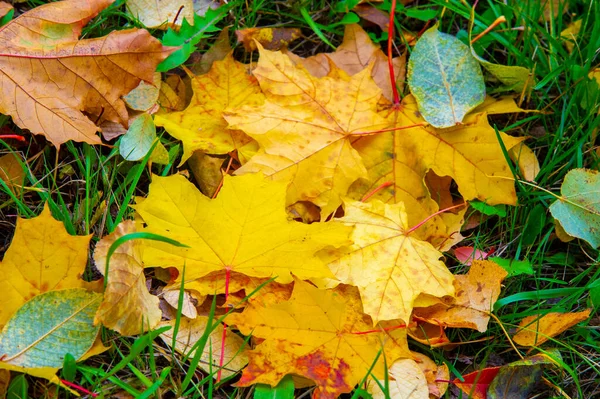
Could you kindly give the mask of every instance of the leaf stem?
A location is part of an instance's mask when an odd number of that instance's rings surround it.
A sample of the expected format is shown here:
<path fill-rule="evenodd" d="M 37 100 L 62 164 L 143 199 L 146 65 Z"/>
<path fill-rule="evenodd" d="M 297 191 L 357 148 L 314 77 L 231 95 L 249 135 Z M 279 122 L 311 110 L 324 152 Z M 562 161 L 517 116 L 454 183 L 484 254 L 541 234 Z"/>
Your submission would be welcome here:
<path fill-rule="evenodd" d="M 95 398 L 99 395 L 86 389 L 81 386 L 63 379 L 60 379 L 61 384 L 65 384 L 64 385 L 84 393 L 91 396 Z"/>
<path fill-rule="evenodd" d="M 593 214 L 595 215 L 599 215 L 599 213 L 593 209 L 589 209 L 582 205 L 572 201 L 565 197 L 561 195 L 556 194 L 549 190 L 537 185 L 524 180 L 509 177 L 501 176 L 489 176 L 498 179 L 504 179 L 513 181 L 536 188 L 554 197 L 558 200 L 565 202 L 571 205 Z"/>
<path fill-rule="evenodd" d="M 19 135 L 15 134 L 8 134 L 4 135 L 0 135 L 0 139 L 15 139 L 24 142 L 26 141 L 24 137 L 24 136 Z"/>
<path fill-rule="evenodd" d="M 395 108 L 400 108 L 400 100 L 398 90 L 396 84 L 395 74 L 393 66 L 392 54 L 392 47 L 394 36 L 394 25 L 396 5 L 396 0 L 392 0 L 391 6 L 389 23 L 388 28 L 388 38 L 387 47 L 388 65 L 392 91 L 393 93 L 393 103 Z"/>
<path fill-rule="evenodd" d="M 222 371 L 224 363 L 225 342 L 227 331 L 227 324 L 223 321 L 223 330 L 221 340 L 221 344 L 219 360 L 219 369 L 218 369 L 216 382 L 219 383 L 221 380 Z M 225 302 L 226 304 L 228 299 L 229 293 L 229 287 L 231 275 L 231 271 L 229 267 L 226 268 L 225 283 Z"/>
<path fill-rule="evenodd" d="M 476 37 L 471 40 L 471 44 L 473 44 L 487 34 L 498 25 L 502 23 L 506 22 L 506 17 L 502 15 L 499 17 L 490 25 L 482 32 L 476 36 Z"/>
<path fill-rule="evenodd" d="M 393 181 L 386 181 L 380 185 L 363 196 L 360 201 L 365 202 L 374 195 L 378 192 L 387 187 L 389 187 L 393 185 Z"/>
<path fill-rule="evenodd" d="M 406 235 L 408 235 L 420 227 L 428 221 L 434 217 L 440 214 L 450 210 L 462 207 L 467 205 L 467 202 L 464 202 L 464 203 L 446 208 L 438 211 L 424 219 L 424 220 L 420 222 L 416 225 L 409 229 L 406 233 Z"/>
<path fill-rule="evenodd" d="M 503 324 L 499 318 L 491 312 L 487 312 L 498 324 L 512 347 L 520 358 L 524 359 L 523 355 L 521 353 L 516 347 L 513 341 L 508 333 L 504 327 Z"/>
<path fill-rule="evenodd" d="M 181 5 L 176 14 L 174 19 L 173 20 L 172 24 L 174 28 L 172 29 L 178 31 L 179 31 L 179 28 L 175 29 L 176 25 L 175 25 L 181 13 L 185 7 L 184 5 Z"/>
<path fill-rule="evenodd" d="M 223 176 L 213 195 L 211 199 L 215 199 L 217 196 L 219 192 L 222 187 L 224 181 L 224 177 L 230 170 L 232 164 L 233 158 L 234 157 L 230 157 L 228 164 L 226 168 L 223 172 Z"/>

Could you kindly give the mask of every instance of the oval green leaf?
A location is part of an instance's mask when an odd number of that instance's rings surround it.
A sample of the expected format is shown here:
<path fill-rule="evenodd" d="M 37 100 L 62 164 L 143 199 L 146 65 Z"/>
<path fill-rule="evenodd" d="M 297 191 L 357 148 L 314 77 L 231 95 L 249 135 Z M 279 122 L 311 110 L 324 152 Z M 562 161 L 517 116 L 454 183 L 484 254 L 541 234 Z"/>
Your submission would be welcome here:
<path fill-rule="evenodd" d="M 80 358 L 93 344 L 100 327 L 93 324 L 94 316 L 102 300 L 101 294 L 79 288 L 66 290 L 50 291 L 36 296 L 22 306 L 10 319 L 0 334 L 0 353 L 4 355 L 3 362 L 20 367 L 34 368 L 49 367 L 58 368 L 62 367 L 65 355 L 69 352 L 76 359 Z"/>
<path fill-rule="evenodd" d="M 419 110 L 426 121 L 435 127 L 439 128 L 450 127 L 460 123 L 468 112 L 484 101 L 485 97 L 485 86 L 481 68 L 471 53 L 469 47 L 453 36 L 438 31 L 436 25 L 423 34 L 415 46 L 410 58 L 408 68 L 408 83 L 411 91 L 417 101 Z"/>
<path fill-rule="evenodd" d="M 131 123 L 125 135 L 122 136 L 119 146 L 119 152 L 124 159 L 130 161 L 137 161 L 143 158 L 151 148 L 153 143 L 156 138 L 156 128 L 152 116 L 144 112 Z"/>
<path fill-rule="evenodd" d="M 561 187 L 561 198 L 555 202 L 550 206 L 550 210 L 553 217 L 558 220 L 566 232 L 571 236 L 583 239 L 595 248 L 600 247 L 600 203 L 597 198 L 600 198 L 600 175 L 597 171 L 584 169 L 573 169 L 567 173 Z"/>
<path fill-rule="evenodd" d="M 477 55 L 473 47 L 471 45 L 471 50 L 474 57 L 489 73 L 495 77 L 504 85 L 501 89 L 501 91 L 514 91 L 519 93 L 523 91 L 527 88 L 528 91 L 532 89 L 535 85 L 535 80 L 532 71 L 526 68 L 519 66 L 509 66 L 492 63 Z"/>

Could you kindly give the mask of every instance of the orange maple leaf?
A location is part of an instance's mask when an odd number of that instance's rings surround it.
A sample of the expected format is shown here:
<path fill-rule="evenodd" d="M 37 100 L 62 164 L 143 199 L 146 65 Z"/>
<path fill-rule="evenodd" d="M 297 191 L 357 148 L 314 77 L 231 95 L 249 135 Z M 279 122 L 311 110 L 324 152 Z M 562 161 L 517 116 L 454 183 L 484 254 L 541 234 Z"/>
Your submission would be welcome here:
<path fill-rule="evenodd" d="M 57 147 L 68 140 L 81 141 L 96 144 L 101 142 L 95 133 L 100 129 L 80 111 L 95 115 L 100 115 L 111 121 L 125 123 L 128 119 L 127 110 L 121 97 L 133 89 L 143 80 L 150 82 L 157 65 L 171 52 L 144 30 L 133 29 L 113 32 L 102 38 L 78 40 L 84 25 L 114 0 L 93 0 L 87 1 L 70 0 L 43 5 L 21 15 L 0 28 L 0 86 L 2 90 L 0 97 L 0 113 L 10 115 L 19 127 L 30 130 L 33 134 L 42 134 Z"/>
<path fill-rule="evenodd" d="M 340 394 L 350 392 L 375 364 L 371 372 L 378 378 L 384 378 L 384 357 L 389 365 L 396 359 L 410 356 L 406 342 L 406 331 L 394 330 L 394 338 L 379 330 L 370 332 L 373 328 L 370 318 L 364 315 L 358 293 L 354 287 L 341 286 L 333 290 L 321 290 L 297 279 L 290 301 L 266 307 L 247 307 L 243 313 L 229 315 L 226 323 L 235 324 L 243 333 L 266 339 L 249 352 L 249 363 L 237 385 L 248 386 L 258 382 L 274 386 L 287 374 L 297 374 L 313 380 L 318 385 L 314 398 L 337 398 Z M 377 358 L 379 349 L 384 352 Z"/>
<path fill-rule="evenodd" d="M 486 331 L 493 305 L 499 297 L 502 282 L 508 273 L 494 262 L 482 260 L 473 260 L 467 275 L 455 275 L 456 299 L 451 303 L 439 301 L 431 306 L 420 308 L 415 308 L 414 315 L 430 323 L 450 327 L 475 329 L 481 332 Z"/>

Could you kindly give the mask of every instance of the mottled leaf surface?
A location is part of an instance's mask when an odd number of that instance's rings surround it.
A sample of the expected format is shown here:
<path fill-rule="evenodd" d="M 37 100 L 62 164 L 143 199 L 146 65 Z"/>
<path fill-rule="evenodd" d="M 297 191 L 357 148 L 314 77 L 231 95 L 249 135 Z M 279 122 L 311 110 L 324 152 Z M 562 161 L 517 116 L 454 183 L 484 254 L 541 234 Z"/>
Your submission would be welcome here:
<path fill-rule="evenodd" d="M 373 373 L 378 379 L 383 377 L 384 355 L 389 363 L 399 358 L 410 358 L 410 353 L 406 345 L 405 331 L 394 331 L 404 336 L 397 339 L 386 339 L 386 333 L 376 331 L 365 334 L 356 333 L 373 330 L 371 320 L 363 314 L 358 292 L 353 287 L 341 286 L 333 290 L 322 290 L 302 281 L 296 280 L 293 294 L 289 301 L 266 307 L 249 307 L 242 313 L 229 316 L 227 322 L 235 325 L 243 332 L 265 340 L 249 353 L 250 362 L 237 385 L 248 386 L 258 382 L 275 386 L 286 374 L 297 374 L 313 380 L 317 385 L 314 398 L 334 399 L 343 393 L 349 392 L 364 377 L 375 361 Z M 375 360 L 378 350 L 383 350 L 382 356 Z"/>
<path fill-rule="evenodd" d="M 9 364 L 28 368 L 51 367 L 58 368 L 62 366 L 65 354 L 70 353 L 77 359 L 84 355 L 93 344 L 100 326 L 94 326 L 93 319 L 102 298 L 101 294 L 89 292 L 84 289 L 69 289 L 48 292 L 37 296 L 28 302 L 18 310 L 8 322 L 0 334 L 0 351 L 3 355 L 2 361 Z"/>
<path fill-rule="evenodd" d="M 566 232 L 571 236 L 583 239 L 595 248 L 600 247 L 600 175 L 597 171 L 586 169 L 575 169 L 568 172 L 561 187 L 561 198 L 553 203 L 550 208 L 553 217 L 557 219 Z"/>
<path fill-rule="evenodd" d="M 435 127 L 441 128 L 454 126 L 460 123 L 468 112 L 484 101 L 485 97 L 485 86 L 480 66 L 471 53 L 469 47 L 453 36 L 439 31 L 436 25 L 423 34 L 415 46 L 409 59 L 408 70 L 408 84 L 419 105 L 419 110 L 425 120 Z"/>

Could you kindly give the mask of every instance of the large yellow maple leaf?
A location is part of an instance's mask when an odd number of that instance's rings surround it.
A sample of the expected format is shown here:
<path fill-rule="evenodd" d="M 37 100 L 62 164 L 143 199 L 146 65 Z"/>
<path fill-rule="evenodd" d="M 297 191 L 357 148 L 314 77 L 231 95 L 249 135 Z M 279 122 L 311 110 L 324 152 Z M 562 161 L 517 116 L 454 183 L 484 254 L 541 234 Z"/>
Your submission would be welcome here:
<path fill-rule="evenodd" d="M 267 100 L 261 107 L 246 106 L 232 108 L 224 114 L 230 128 L 242 130 L 260 143 L 259 152 L 236 173 L 240 174 L 262 172 L 276 180 L 290 183 L 288 191 L 288 205 L 300 201 L 310 201 L 321 207 L 322 215 L 330 215 L 341 203 L 341 196 L 345 195 L 349 186 L 359 177 L 366 177 L 367 172 L 358 153 L 350 144 L 350 138 L 380 129 L 388 123 L 376 111 L 377 103 L 381 95 L 381 91 L 370 76 L 370 67 L 351 77 L 332 65 L 333 74 L 322 78 L 314 78 L 302 65 L 295 65 L 289 57 L 279 52 L 272 52 L 259 48 L 260 56 L 257 68 L 253 71 Z"/>
<path fill-rule="evenodd" d="M 19 127 L 30 130 L 33 134 L 44 134 L 56 147 L 69 140 L 100 143 L 100 139 L 95 134 L 99 129 L 82 111 L 95 115 L 101 115 L 110 121 L 126 123 L 129 114 L 121 97 L 136 87 L 143 80 L 150 82 L 157 65 L 171 52 L 145 30 L 132 29 L 113 32 L 102 38 L 78 40 L 84 25 L 115 0 L 69 0 L 45 4 L 21 15 L 0 28 L 0 113 L 10 115 Z"/>
<path fill-rule="evenodd" d="M 165 243 L 145 241 L 143 259 L 146 266 L 175 267 L 181 271 L 185 268 L 186 289 L 194 289 L 193 281 L 217 270 L 227 270 L 255 277 L 278 277 L 276 282 L 285 283 L 292 281 L 291 273 L 300 278 L 307 279 L 313 277 L 333 277 L 325 264 L 315 253 L 329 246 L 337 247 L 348 243 L 352 227 L 329 223 L 314 223 L 310 225 L 288 220 L 285 211 L 285 183 L 269 181 L 260 173 L 234 177 L 225 176 L 223 187 L 216 199 L 212 200 L 200 193 L 196 187 L 180 175 L 165 177 L 153 176 L 148 197 L 140 201 L 135 207 L 146 226 L 143 230 L 169 237 L 189 246 L 189 248 L 176 248 Z"/>
<path fill-rule="evenodd" d="M 406 341 L 406 331 L 396 329 L 393 336 L 373 328 L 370 318 L 364 315 L 358 293 L 354 287 L 340 286 L 334 290 L 322 290 L 297 279 L 291 298 L 286 302 L 266 307 L 247 307 L 243 313 L 229 315 L 226 323 L 236 325 L 242 333 L 265 339 L 249 353 L 249 363 L 237 385 L 247 386 L 257 383 L 263 383 L 275 386 L 286 374 L 296 374 L 313 380 L 317 385 L 314 398 L 337 398 L 340 394 L 350 392 L 365 376 L 373 365 L 372 374 L 379 378 L 384 378 L 384 357 L 389 365 L 398 358 L 411 358 Z M 382 354 L 377 358 L 380 349 Z"/>
<path fill-rule="evenodd" d="M 380 191 L 375 197 L 387 202 L 403 202 L 410 211 L 408 215 L 409 225 L 415 225 L 440 209 L 425 182 L 426 175 L 431 170 L 439 176 L 451 176 L 456 182 L 464 200 L 478 199 L 491 204 L 516 204 L 516 199 L 513 178 L 494 129 L 490 126 L 485 113 L 469 114 L 460 126 L 444 129 L 437 129 L 427 124 L 418 111 L 414 97 L 408 96 L 403 100 L 401 110 L 386 109 L 382 111 L 391 125 L 401 130 L 358 139 L 353 144 L 363 158 L 369 172 L 369 179 L 358 181 L 351 189 L 352 197 L 357 198 L 386 182 L 391 182 L 390 186 Z M 420 236 L 435 242 L 436 238 L 447 239 L 452 232 L 448 231 L 442 218 L 434 218 L 418 231 Z M 524 140 L 499 133 L 506 148 L 510 149 Z"/>
<path fill-rule="evenodd" d="M 354 244 L 348 248 L 338 251 L 339 256 L 328 265 L 341 282 L 357 286 L 360 291 L 365 313 L 369 314 L 375 323 L 384 320 L 402 319 L 405 323 L 409 321 L 415 299 L 422 293 L 438 297 L 454 295 L 453 276 L 440 259 L 442 254 L 429 243 L 420 239 L 409 231 L 407 213 L 403 203 L 385 204 L 378 200 L 367 203 L 348 201 L 344 206 L 345 216 L 335 222 L 354 226 L 352 237 Z"/>
<path fill-rule="evenodd" d="M 67 233 L 62 222 L 57 221 L 52 216 L 47 205 L 38 217 L 27 219 L 18 218 L 15 233 L 11 244 L 0 265 L 0 327 L 4 326 L 9 318 L 26 302 L 35 296 L 48 291 L 72 288 L 90 288 L 92 283 L 87 283 L 80 278 L 87 264 L 89 242 L 92 235 L 82 236 L 72 236 Z"/>
<path fill-rule="evenodd" d="M 258 106 L 264 102 L 264 96 L 261 91 L 256 78 L 248 73 L 248 66 L 234 60 L 231 52 L 224 60 L 214 62 L 208 73 L 193 77 L 191 82 L 194 94 L 189 105 L 184 111 L 165 114 L 160 114 L 155 117 L 155 124 L 163 127 L 174 137 L 182 141 L 184 146 L 184 152 L 181 163 L 185 162 L 196 150 L 212 154 L 224 154 L 237 149 L 241 161 L 245 162 L 256 150 L 256 143 L 240 130 L 228 129 L 227 124 L 223 116 L 223 111 L 229 107 Z"/>

